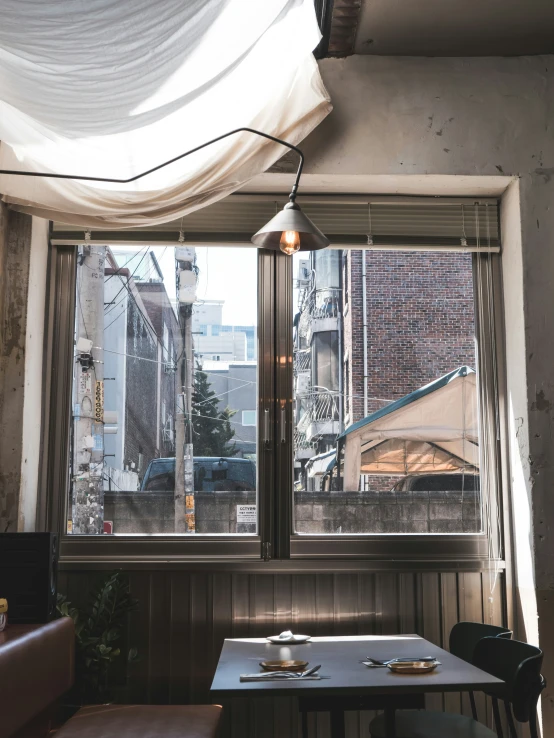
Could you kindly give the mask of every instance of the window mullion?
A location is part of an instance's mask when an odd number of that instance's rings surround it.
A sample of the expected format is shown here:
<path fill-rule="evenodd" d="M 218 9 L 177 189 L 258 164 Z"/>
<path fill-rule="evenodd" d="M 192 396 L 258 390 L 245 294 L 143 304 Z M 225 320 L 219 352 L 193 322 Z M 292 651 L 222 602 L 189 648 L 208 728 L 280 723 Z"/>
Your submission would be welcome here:
<path fill-rule="evenodd" d="M 275 259 L 275 430 L 275 479 L 276 483 L 274 501 L 274 557 L 281 559 L 290 558 L 290 538 L 292 530 L 293 431 L 292 398 L 292 302 L 292 258 L 278 253 Z"/>

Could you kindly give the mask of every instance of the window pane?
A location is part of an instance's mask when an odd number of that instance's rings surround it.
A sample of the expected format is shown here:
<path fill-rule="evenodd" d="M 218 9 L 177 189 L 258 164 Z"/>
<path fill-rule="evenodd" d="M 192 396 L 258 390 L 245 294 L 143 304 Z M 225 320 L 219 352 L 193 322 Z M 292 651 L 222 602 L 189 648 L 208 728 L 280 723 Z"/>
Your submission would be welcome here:
<path fill-rule="evenodd" d="M 294 257 L 294 403 L 295 407 L 294 492 L 295 532 L 309 534 L 481 532 L 480 486 L 472 254 L 329 249 L 311 254 L 309 259 Z"/>
<path fill-rule="evenodd" d="M 257 253 L 255 249 L 174 247 L 138 248 L 86 246 L 79 249 L 76 298 L 76 357 L 73 392 L 72 479 L 68 509 L 68 532 L 75 534 L 255 534 L 257 530 L 256 410 L 257 404 Z"/>

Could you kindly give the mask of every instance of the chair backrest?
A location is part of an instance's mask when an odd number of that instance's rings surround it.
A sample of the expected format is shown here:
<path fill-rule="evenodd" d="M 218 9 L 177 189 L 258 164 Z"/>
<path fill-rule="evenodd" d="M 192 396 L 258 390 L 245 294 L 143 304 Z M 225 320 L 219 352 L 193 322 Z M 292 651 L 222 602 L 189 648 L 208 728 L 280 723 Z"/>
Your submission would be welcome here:
<path fill-rule="evenodd" d="M 449 649 L 452 654 L 465 661 L 472 663 L 476 645 L 482 639 L 488 637 L 497 637 L 505 639 L 510 639 L 512 635 L 511 631 L 503 627 L 474 622 L 458 622 L 452 629 L 450 633 L 449 644 Z"/>
<path fill-rule="evenodd" d="M 541 672 L 543 653 L 539 648 L 522 642 L 495 637 L 485 637 L 478 642 L 475 648 L 473 661 L 474 665 L 504 681 L 506 686 L 502 688 L 502 699 L 511 704 L 515 718 L 520 722 L 528 722 L 535 712 L 537 702 L 541 692 L 545 685 Z"/>

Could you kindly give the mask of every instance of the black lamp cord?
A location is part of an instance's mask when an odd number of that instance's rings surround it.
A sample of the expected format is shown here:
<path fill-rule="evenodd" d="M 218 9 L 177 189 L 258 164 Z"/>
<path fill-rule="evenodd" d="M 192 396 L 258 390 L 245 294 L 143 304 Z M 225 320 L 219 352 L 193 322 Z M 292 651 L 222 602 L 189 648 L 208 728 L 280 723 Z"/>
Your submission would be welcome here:
<path fill-rule="evenodd" d="M 299 156 L 300 160 L 294 184 L 289 197 L 291 203 L 295 201 L 304 163 L 304 156 L 301 150 L 292 144 L 263 132 L 246 127 L 241 127 L 223 134 L 175 157 L 146 171 L 126 179 L 96 177 L 76 175 L 15 170 L 6 170 L 0 169 L 0 174 L 20 176 L 31 176 L 35 177 L 92 181 L 124 184 L 133 182 L 161 169 L 183 158 L 232 135 L 242 132 L 249 132 L 280 144 L 296 152 Z"/>

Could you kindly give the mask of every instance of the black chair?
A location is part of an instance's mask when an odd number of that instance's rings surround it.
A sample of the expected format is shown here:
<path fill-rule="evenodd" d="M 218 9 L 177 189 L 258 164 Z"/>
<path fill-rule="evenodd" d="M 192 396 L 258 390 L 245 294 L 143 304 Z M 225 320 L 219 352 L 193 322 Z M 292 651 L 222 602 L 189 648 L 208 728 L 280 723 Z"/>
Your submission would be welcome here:
<path fill-rule="evenodd" d="M 506 707 L 510 738 L 517 738 L 514 718 L 521 723 L 529 723 L 531 738 L 538 738 L 536 719 L 536 708 L 539 697 L 546 684 L 541 672 L 543 654 L 540 649 L 525 643 L 494 637 L 484 637 L 475 647 L 473 658 L 474 665 L 504 681 L 504 685 L 491 693 L 493 700 L 502 699 Z M 447 713 L 420 711 L 399 711 L 396 717 L 396 738 L 481 738 L 504 738 L 497 704 L 494 714 L 496 733 L 469 717 Z M 370 723 L 370 735 L 374 738 L 385 738 L 385 717 L 381 715 Z"/>
<path fill-rule="evenodd" d="M 503 627 L 475 622 L 466 621 L 462 621 L 453 626 L 450 633 L 449 640 L 449 649 L 452 654 L 461 659 L 469 663 L 473 663 L 474 650 L 478 642 L 485 637 L 497 637 L 510 639 L 513 632 Z M 469 697 L 473 719 L 478 721 L 478 715 L 474 696 L 473 692 L 469 692 Z"/>

